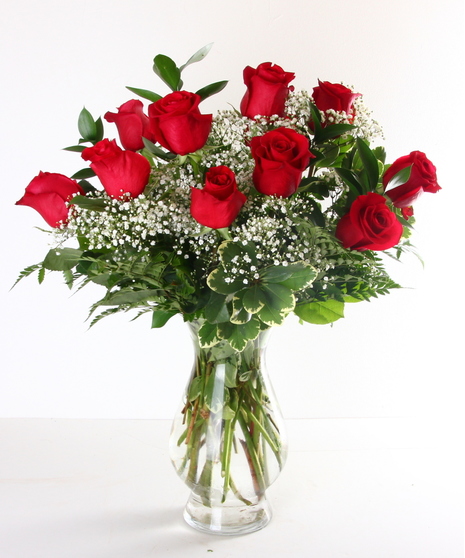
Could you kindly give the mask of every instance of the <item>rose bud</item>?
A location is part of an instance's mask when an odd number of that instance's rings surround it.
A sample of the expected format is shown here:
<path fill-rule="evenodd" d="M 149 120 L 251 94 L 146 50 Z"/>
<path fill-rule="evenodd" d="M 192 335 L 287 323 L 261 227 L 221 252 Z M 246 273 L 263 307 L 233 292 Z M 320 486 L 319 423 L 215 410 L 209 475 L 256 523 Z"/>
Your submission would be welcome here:
<path fill-rule="evenodd" d="M 176 91 L 151 104 L 148 109 L 152 132 L 156 141 L 171 152 L 181 155 L 192 153 L 203 147 L 207 140 L 211 129 L 212 115 L 205 115 L 201 114 L 198 106 L 202 98 L 197 94 L 184 91 Z"/>
<path fill-rule="evenodd" d="M 291 129 L 282 127 L 268 132 L 262 136 L 254 136 L 251 141 L 251 149 L 252 155 L 255 160 L 255 168 L 253 174 L 253 181 L 256 189 L 260 192 L 267 195 L 275 195 L 279 197 L 288 197 L 294 194 L 299 187 L 303 171 L 307 168 L 310 158 L 315 157 L 309 150 L 309 142 L 307 138 Z"/>
<path fill-rule="evenodd" d="M 91 161 L 90 167 L 96 173 L 108 195 L 114 198 L 121 198 L 128 194 L 133 198 L 139 196 L 144 190 L 148 182 L 151 170 L 150 164 L 146 158 L 139 154 L 131 151 L 124 151 L 116 144 L 115 140 L 104 139 L 90 147 L 83 150 L 82 155 L 83 160 Z"/>
<path fill-rule="evenodd" d="M 236 218 L 240 210 L 247 200 L 246 196 L 238 190 L 234 173 L 226 166 L 211 167 L 205 176 L 205 184 L 203 189 L 191 188 L 191 204 L 190 211 L 195 220 L 205 226 L 214 229 L 229 227 Z"/>
<path fill-rule="evenodd" d="M 313 88 L 313 95 L 312 95 L 314 103 L 321 112 L 325 112 L 329 110 L 333 110 L 337 112 L 345 112 L 350 122 L 353 122 L 355 111 L 353 107 L 353 103 L 357 97 L 358 97 L 362 94 L 354 93 L 348 88 L 340 84 L 334 84 L 327 81 L 323 81 L 318 80 L 319 86 Z"/>
<path fill-rule="evenodd" d="M 259 115 L 264 116 L 276 115 L 280 116 L 284 116 L 285 103 L 288 97 L 289 93 L 294 88 L 287 85 L 296 77 L 294 73 L 286 72 L 279 66 L 268 62 L 260 64 L 255 70 L 249 66 L 244 69 L 243 76 L 247 90 L 241 102 L 240 106 L 241 114 L 252 119 Z"/>
<path fill-rule="evenodd" d="M 143 113 L 143 103 L 138 100 L 129 100 L 118 108 L 118 113 L 107 112 L 104 117 L 108 122 L 116 124 L 121 143 L 124 149 L 132 151 L 137 151 L 144 148 L 144 144 L 142 138 L 144 137 L 151 141 L 155 140 L 150 130 L 150 125 L 149 118 Z"/>
<path fill-rule="evenodd" d="M 77 182 L 61 174 L 45 172 L 40 172 L 30 183 L 26 188 L 24 196 L 20 200 L 16 202 L 16 205 L 23 205 L 31 207 L 40 213 L 49 226 L 56 228 L 67 221 L 69 209 L 67 203 L 75 194 L 80 194 L 84 196 L 85 192 Z"/>
<path fill-rule="evenodd" d="M 408 155 L 399 158 L 388 168 L 383 177 L 383 183 L 386 195 L 391 199 L 395 207 L 404 208 L 409 206 L 424 192 L 435 193 L 441 189 L 437 182 L 436 167 L 427 158 L 425 154 L 419 151 L 413 151 Z M 410 178 L 403 184 L 389 189 L 389 183 L 396 174 L 405 168 L 411 166 Z"/>

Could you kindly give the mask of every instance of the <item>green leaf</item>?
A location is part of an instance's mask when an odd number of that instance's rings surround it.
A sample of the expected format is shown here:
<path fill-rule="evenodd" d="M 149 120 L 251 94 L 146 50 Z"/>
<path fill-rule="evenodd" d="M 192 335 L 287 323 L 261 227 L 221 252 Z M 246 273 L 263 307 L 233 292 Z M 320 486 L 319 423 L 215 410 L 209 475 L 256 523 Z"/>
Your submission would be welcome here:
<path fill-rule="evenodd" d="M 244 324 L 233 324 L 229 322 L 218 325 L 218 334 L 222 339 L 226 339 L 233 348 L 238 351 L 243 351 L 248 342 L 257 338 L 261 330 L 259 320 L 253 318 Z"/>
<path fill-rule="evenodd" d="M 96 198 L 89 198 L 85 196 L 81 195 L 76 195 L 71 199 L 70 203 L 78 206 L 88 210 L 99 211 L 104 211 L 106 206 L 105 200 Z"/>
<path fill-rule="evenodd" d="M 149 90 L 137 88 L 126 86 L 127 89 L 139 96 L 152 102 L 156 102 L 162 98 L 162 96 L 156 93 Z"/>
<path fill-rule="evenodd" d="M 96 125 L 96 135 L 92 143 L 97 143 L 97 142 L 102 140 L 104 135 L 104 128 L 102 119 L 99 117 L 95 123 Z"/>
<path fill-rule="evenodd" d="M 340 153 L 340 148 L 336 145 L 331 144 L 329 145 L 325 145 L 323 149 L 319 150 L 319 158 L 313 163 L 317 167 L 328 167 L 332 166 L 338 157 Z"/>
<path fill-rule="evenodd" d="M 228 81 L 220 81 L 211 84 L 200 89 L 195 93 L 200 96 L 202 100 L 204 100 L 209 97 L 223 90 L 227 86 Z"/>
<path fill-rule="evenodd" d="M 180 71 L 182 71 L 189 65 L 200 61 L 204 59 L 211 49 L 214 43 L 210 43 L 198 50 L 195 54 L 191 56 L 187 62 L 183 65 L 181 66 Z"/>
<path fill-rule="evenodd" d="M 379 172 L 378 161 L 368 145 L 363 139 L 357 137 L 356 142 L 358 151 L 366 172 L 368 180 L 369 185 L 372 190 L 375 190 L 378 183 L 379 177 Z"/>
<path fill-rule="evenodd" d="M 214 291 L 211 291 L 209 300 L 205 307 L 205 318 L 211 323 L 218 323 L 230 320 L 229 319 L 229 313 L 226 306 L 225 301 L 226 300 L 225 296 Z"/>
<path fill-rule="evenodd" d="M 244 308 L 248 313 L 253 314 L 257 313 L 266 303 L 266 297 L 260 285 L 257 284 L 245 290 L 243 295 L 242 302 Z"/>
<path fill-rule="evenodd" d="M 262 286 L 266 299 L 266 303 L 257 315 L 264 323 L 270 326 L 281 325 L 288 314 L 294 309 L 295 303 L 295 297 L 290 289 L 282 285 L 270 283 Z"/>
<path fill-rule="evenodd" d="M 215 345 L 219 342 L 218 333 L 218 324 L 210 324 L 209 322 L 205 322 L 200 328 L 198 333 L 199 337 L 200 346 L 203 348 L 207 348 L 211 347 Z"/>
<path fill-rule="evenodd" d="M 97 175 L 95 173 L 91 168 L 84 168 L 72 175 L 70 178 L 77 180 L 91 178 Z"/>
<path fill-rule="evenodd" d="M 131 287 L 126 290 L 122 289 L 111 293 L 103 299 L 99 305 L 104 306 L 109 306 L 130 305 L 156 299 L 159 297 L 159 291 L 156 289 L 149 289 L 133 290 Z"/>
<path fill-rule="evenodd" d="M 328 125 L 324 128 L 318 133 L 318 140 L 319 142 L 334 138 L 339 136 L 356 128 L 356 126 L 348 124 L 334 124 L 332 125 Z"/>
<path fill-rule="evenodd" d="M 85 141 L 94 141 L 97 136 L 97 125 L 89 111 L 84 107 L 80 113 L 78 119 L 78 128 L 80 133 L 82 137 Z"/>
<path fill-rule="evenodd" d="M 153 71 L 159 76 L 172 91 L 176 91 L 180 89 L 182 83 L 180 77 L 180 70 L 172 59 L 165 55 L 159 53 L 154 59 Z"/>
<path fill-rule="evenodd" d="M 188 399 L 190 402 L 194 401 L 202 394 L 204 377 L 200 376 L 196 376 L 192 381 L 189 387 L 188 394 Z"/>
<path fill-rule="evenodd" d="M 173 153 L 164 151 L 149 140 L 143 137 L 142 139 L 145 147 L 152 154 L 162 159 L 162 160 L 169 161 L 174 159 L 178 156 Z"/>
<path fill-rule="evenodd" d="M 344 303 L 332 299 L 324 301 L 316 301 L 304 304 L 300 304 L 295 307 L 294 312 L 298 317 L 307 322 L 321 325 L 328 324 L 336 321 L 344 316 Z"/>
<path fill-rule="evenodd" d="M 343 168 L 336 168 L 334 169 L 337 174 L 349 187 L 355 196 L 360 195 L 364 193 L 364 189 L 359 180 L 357 176 L 352 170 Z"/>
<path fill-rule="evenodd" d="M 81 250 L 70 248 L 65 248 L 61 249 L 51 249 L 46 256 L 43 262 L 43 267 L 53 271 L 65 271 L 74 268 L 78 263 L 83 252 Z"/>
<path fill-rule="evenodd" d="M 317 275 L 317 271 L 310 265 L 304 262 L 297 262 L 287 267 L 292 269 L 292 274 L 285 280 L 278 282 L 282 285 L 294 291 L 302 289 L 311 285 Z"/>
<path fill-rule="evenodd" d="M 210 288 L 218 293 L 225 295 L 232 294 L 242 289 L 244 285 L 241 280 L 237 280 L 230 282 L 227 281 L 228 278 L 225 273 L 224 269 L 222 267 L 218 267 L 218 268 L 212 271 L 207 278 L 207 283 Z"/>
<path fill-rule="evenodd" d="M 152 314 L 152 321 L 151 328 L 161 328 L 178 312 L 174 311 L 154 310 Z"/>
<path fill-rule="evenodd" d="M 411 173 L 412 165 L 409 166 L 402 169 L 393 176 L 386 186 L 385 192 L 399 186 L 405 184 L 409 180 Z"/>
<path fill-rule="evenodd" d="M 63 149 L 63 150 L 73 152 L 77 152 L 81 153 L 85 148 L 86 150 L 86 146 L 82 145 L 74 145 L 76 146 L 71 146 L 64 148 Z"/>

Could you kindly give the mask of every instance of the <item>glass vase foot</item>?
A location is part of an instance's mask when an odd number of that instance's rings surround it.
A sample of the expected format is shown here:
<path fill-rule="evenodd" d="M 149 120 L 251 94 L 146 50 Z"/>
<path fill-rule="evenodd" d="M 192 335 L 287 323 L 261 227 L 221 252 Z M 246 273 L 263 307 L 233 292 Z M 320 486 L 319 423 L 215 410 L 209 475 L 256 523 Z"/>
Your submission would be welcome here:
<path fill-rule="evenodd" d="M 272 515 L 271 507 L 266 499 L 264 494 L 256 503 L 244 504 L 240 506 L 236 504 L 232 505 L 225 504 L 215 507 L 209 507 L 203 504 L 201 497 L 192 492 L 184 510 L 184 518 L 187 524 L 199 531 L 211 534 L 227 536 L 242 535 L 257 531 L 265 527 L 271 519 Z"/>

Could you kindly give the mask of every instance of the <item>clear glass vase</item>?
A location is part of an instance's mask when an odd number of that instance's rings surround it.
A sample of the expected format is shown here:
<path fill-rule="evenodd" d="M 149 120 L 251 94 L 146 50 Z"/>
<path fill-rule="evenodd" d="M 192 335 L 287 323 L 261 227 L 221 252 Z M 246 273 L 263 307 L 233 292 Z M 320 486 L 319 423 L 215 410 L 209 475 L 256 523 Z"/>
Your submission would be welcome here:
<path fill-rule="evenodd" d="M 242 351 L 235 350 L 224 340 L 205 349 L 200 346 L 198 334 L 202 321 L 189 322 L 195 350 L 194 366 L 178 412 L 175 418 L 170 439 L 170 456 L 177 473 L 192 490 L 184 511 L 184 517 L 187 523 L 200 531 L 222 535 L 246 534 L 263 528 L 271 519 L 271 509 L 264 492 L 278 476 L 286 460 L 287 448 L 282 417 L 265 369 L 264 354 L 270 330 L 262 331 L 256 340 L 248 341 Z"/>

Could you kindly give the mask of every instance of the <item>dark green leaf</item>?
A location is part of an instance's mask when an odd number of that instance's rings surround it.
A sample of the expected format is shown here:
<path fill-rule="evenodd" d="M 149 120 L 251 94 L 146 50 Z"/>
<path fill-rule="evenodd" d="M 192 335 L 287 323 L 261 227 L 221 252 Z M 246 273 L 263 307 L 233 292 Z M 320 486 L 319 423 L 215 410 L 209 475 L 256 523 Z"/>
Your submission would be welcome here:
<path fill-rule="evenodd" d="M 200 96 L 202 100 L 204 100 L 209 97 L 223 90 L 227 86 L 228 81 L 220 81 L 211 84 L 202 88 L 195 93 Z"/>
<path fill-rule="evenodd" d="M 175 159 L 177 155 L 173 153 L 165 151 L 157 146 L 148 139 L 143 137 L 142 139 L 145 146 L 148 151 L 152 154 L 162 159 L 162 160 L 169 161 Z"/>
<path fill-rule="evenodd" d="M 127 89 L 139 96 L 152 102 L 155 102 L 161 99 L 163 97 L 158 94 L 149 90 L 130 87 L 126 86 Z"/>
<path fill-rule="evenodd" d="M 88 210 L 99 211 L 104 211 L 106 206 L 106 202 L 102 199 L 94 198 L 89 198 L 85 196 L 81 195 L 77 195 L 72 198 L 71 203 L 78 206 Z"/>
<path fill-rule="evenodd" d="M 348 124 L 335 124 L 331 125 L 328 125 L 324 128 L 318 133 L 318 142 L 325 141 L 339 136 L 356 128 L 356 126 Z"/>
<path fill-rule="evenodd" d="M 218 333 L 218 324 L 211 324 L 208 322 L 204 322 L 204 324 L 200 327 L 199 332 L 199 338 L 200 344 L 202 348 L 206 348 L 211 347 L 219 342 Z"/>
<path fill-rule="evenodd" d="M 97 136 L 97 125 L 89 111 L 84 107 L 80 113 L 78 120 L 78 128 L 80 133 L 82 137 L 85 141 L 94 141 Z"/>
<path fill-rule="evenodd" d="M 81 153 L 85 148 L 86 150 L 86 146 L 82 145 L 77 145 L 73 146 L 70 146 L 62 149 L 64 150 L 72 152 L 77 152 Z"/>
<path fill-rule="evenodd" d="M 172 59 L 165 55 L 159 53 L 154 59 L 153 71 L 168 85 L 172 91 L 176 91 L 180 89 L 181 80 L 180 79 L 180 70 Z"/>
<path fill-rule="evenodd" d="M 70 178 L 77 180 L 91 178 L 95 176 L 96 176 L 94 171 L 90 168 L 84 168 L 72 175 Z"/>
<path fill-rule="evenodd" d="M 357 138 L 356 142 L 358 151 L 361 159 L 363 163 L 366 173 L 369 185 L 372 190 L 375 190 L 378 183 L 379 177 L 379 172 L 378 161 L 368 145 L 363 139 Z"/>
<path fill-rule="evenodd" d="M 160 328 L 164 326 L 177 312 L 173 311 L 154 310 L 152 314 L 152 321 L 151 328 Z"/>
<path fill-rule="evenodd" d="M 214 291 L 211 291 L 209 300 L 205 307 L 205 318 L 211 323 L 218 323 L 230 320 L 229 319 L 229 314 L 225 302 L 226 298 L 225 296 Z"/>
<path fill-rule="evenodd" d="M 355 196 L 360 195 L 364 193 L 364 189 L 355 173 L 349 169 L 341 168 L 335 168 L 334 170 L 341 179 L 348 185 L 351 190 L 355 195 Z"/>

